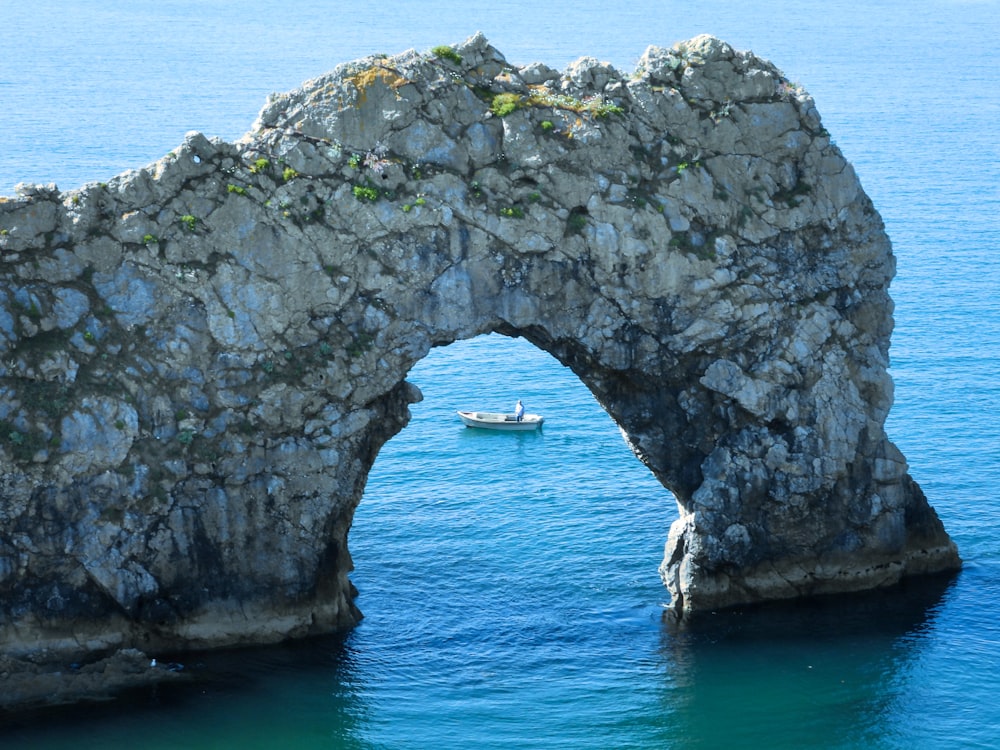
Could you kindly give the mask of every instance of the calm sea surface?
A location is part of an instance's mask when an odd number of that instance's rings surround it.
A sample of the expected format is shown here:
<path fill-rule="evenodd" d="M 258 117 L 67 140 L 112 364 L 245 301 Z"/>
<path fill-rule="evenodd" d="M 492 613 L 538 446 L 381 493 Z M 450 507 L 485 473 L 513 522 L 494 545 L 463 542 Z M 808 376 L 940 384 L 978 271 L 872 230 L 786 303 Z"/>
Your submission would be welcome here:
<path fill-rule="evenodd" d="M 957 579 L 885 595 L 754 612 L 710 615 L 680 631 L 662 618 L 667 596 L 656 573 L 675 503 L 629 452 L 610 419 L 569 371 L 525 342 L 489 336 L 433 351 L 409 376 L 426 394 L 409 427 L 382 449 L 349 539 L 365 621 L 347 636 L 246 652 L 192 656 L 187 667 L 207 681 L 180 689 L 148 691 L 109 704 L 0 719 L 0 748 L 981 748 L 1000 747 L 1000 65 L 1000 0 L 960 0 L 680 2 L 479 2 L 225 2 L 0 0 L 0 195 L 22 180 L 73 187 L 146 164 L 179 145 L 189 129 L 234 140 L 247 130 L 269 91 L 283 91 L 359 55 L 456 42 L 481 29 L 514 64 L 542 60 L 556 67 L 590 54 L 629 71 L 648 44 L 666 45 L 706 31 L 769 58 L 814 95 L 827 127 L 855 167 L 886 222 L 898 259 L 892 366 L 897 399 L 887 427 L 963 554 L 967 566 Z M 464 430 L 453 416 L 456 407 L 507 408 L 519 397 L 548 418 L 540 434 L 500 435 Z"/>

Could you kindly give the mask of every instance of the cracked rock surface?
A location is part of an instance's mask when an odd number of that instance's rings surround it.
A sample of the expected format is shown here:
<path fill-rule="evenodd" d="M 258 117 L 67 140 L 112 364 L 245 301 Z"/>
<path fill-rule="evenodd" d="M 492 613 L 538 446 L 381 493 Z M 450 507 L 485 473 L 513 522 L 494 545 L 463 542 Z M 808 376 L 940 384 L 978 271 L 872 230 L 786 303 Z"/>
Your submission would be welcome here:
<path fill-rule="evenodd" d="M 958 568 L 958 553 L 882 427 L 893 399 L 888 366 L 894 260 L 880 217 L 822 124 L 812 98 L 769 63 L 708 36 L 645 52 L 633 73 L 584 57 L 560 73 L 538 62 L 517 68 L 479 34 L 449 50 L 362 58 L 268 101 L 248 133 L 234 144 L 191 133 L 180 147 L 154 164 L 75 190 L 24 184 L 0 205 L 0 645 L 9 655 L 214 646 L 270 641 L 356 623 L 346 533 L 381 445 L 403 428 L 420 393 L 404 377 L 432 347 L 490 332 L 524 337 L 573 369 L 622 429 L 636 455 L 676 498 L 680 515 L 670 532 L 660 572 L 678 610 L 702 610 L 748 602 L 878 587 L 911 575 Z"/>

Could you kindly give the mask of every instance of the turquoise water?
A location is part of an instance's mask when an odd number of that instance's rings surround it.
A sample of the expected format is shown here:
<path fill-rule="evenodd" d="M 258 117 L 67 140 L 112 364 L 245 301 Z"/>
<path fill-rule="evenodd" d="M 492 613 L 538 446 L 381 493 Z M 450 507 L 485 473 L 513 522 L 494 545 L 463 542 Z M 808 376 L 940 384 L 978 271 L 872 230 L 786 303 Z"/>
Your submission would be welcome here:
<path fill-rule="evenodd" d="M 458 41 L 479 28 L 516 64 L 539 59 L 560 67 L 586 53 L 630 69 L 645 47 L 708 32 L 769 58 L 814 95 L 828 129 L 854 164 L 885 221 L 898 257 L 892 366 L 897 398 L 887 426 L 967 561 L 959 578 L 884 594 L 770 610 L 711 614 L 683 629 L 663 618 L 667 594 L 655 574 L 675 505 L 629 452 L 613 424 L 573 375 L 525 342 L 489 336 L 431 352 L 409 375 L 425 394 L 409 426 L 381 451 L 350 536 L 364 622 L 347 636 L 254 651 L 185 656 L 187 669 L 205 680 L 182 688 L 143 691 L 110 704 L 0 719 L 1 748 L 984 748 L 1000 746 L 1000 317 L 1000 69 L 996 64 L 1000 0 L 855 3 L 766 0 L 739 9 L 718 0 L 689 4 L 638 0 L 612 11 L 606 3 L 370 2 L 359 8 L 308 0 L 294 4 L 189 2 L 18 3 L 0 0 L 0 195 L 22 180 L 73 186 L 147 163 L 178 145 L 188 129 L 234 139 L 247 129 L 265 98 L 359 55 Z M 548 418 L 541 434 L 497 435 L 464 430 L 454 416 L 455 408 L 508 408 L 517 397 Z"/>

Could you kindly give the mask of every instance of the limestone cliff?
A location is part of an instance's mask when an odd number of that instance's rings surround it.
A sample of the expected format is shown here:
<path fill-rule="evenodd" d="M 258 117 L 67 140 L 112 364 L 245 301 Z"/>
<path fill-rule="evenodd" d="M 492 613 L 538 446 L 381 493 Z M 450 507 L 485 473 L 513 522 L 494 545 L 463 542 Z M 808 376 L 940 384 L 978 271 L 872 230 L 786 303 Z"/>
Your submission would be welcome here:
<path fill-rule="evenodd" d="M 907 575 L 957 568 L 959 555 L 882 428 L 893 397 L 888 365 L 894 260 L 881 220 L 822 123 L 811 98 L 767 62 L 709 37 L 647 51 L 632 74 L 585 57 L 559 73 L 541 64 L 515 67 L 478 35 L 455 47 L 358 60 L 268 101 L 250 132 L 236 144 L 190 134 L 179 148 L 152 165 L 74 191 L 25 184 L 0 204 L 0 592 L 0 644 L 6 653 L 199 646 L 268 641 L 355 623 L 347 534 L 377 452 L 408 421 L 408 404 L 421 399 L 405 375 L 431 348 L 492 331 L 524 337 L 572 368 L 623 430 L 637 456 L 676 497 L 680 516 L 671 530 L 661 571 L 678 610 L 698 610 L 760 600 L 878 587 Z"/>

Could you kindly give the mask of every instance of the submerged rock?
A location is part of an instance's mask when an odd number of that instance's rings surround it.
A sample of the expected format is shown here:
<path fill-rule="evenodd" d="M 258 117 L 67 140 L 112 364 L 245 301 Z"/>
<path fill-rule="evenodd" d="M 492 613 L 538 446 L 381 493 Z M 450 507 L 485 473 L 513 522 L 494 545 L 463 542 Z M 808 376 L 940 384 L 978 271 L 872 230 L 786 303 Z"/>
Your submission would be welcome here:
<path fill-rule="evenodd" d="M 9 655 L 46 649 L 61 653 L 231 645 L 322 632 L 357 622 L 346 533 L 380 446 L 405 426 L 419 392 L 404 376 L 432 347 L 491 332 L 524 337 L 573 369 L 622 429 L 636 455 L 676 498 L 680 516 L 670 531 L 661 572 L 678 611 L 883 586 L 909 575 L 957 568 L 958 553 L 883 429 L 893 396 L 888 364 L 894 260 L 882 221 L 821 122 L 812 98 L 769 63 L 708 36 L 647 51 L 632 74 L 585 57 L 560 74 L 539 63 L 518 68 L 478 34 L 452 50 L 358 59 L 267 102 L 249 133 L 233 144 L 191 133 L 175 151 L 153 164 L 77 190 L 21 185 L 16 198 L 0 199 L 0 587 L 0 645 Z"/>

